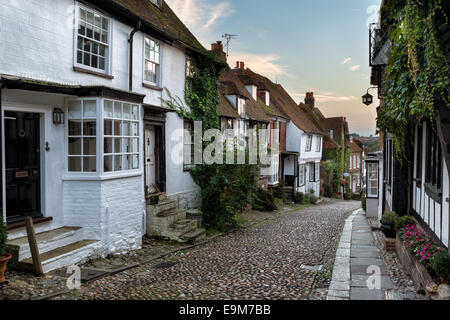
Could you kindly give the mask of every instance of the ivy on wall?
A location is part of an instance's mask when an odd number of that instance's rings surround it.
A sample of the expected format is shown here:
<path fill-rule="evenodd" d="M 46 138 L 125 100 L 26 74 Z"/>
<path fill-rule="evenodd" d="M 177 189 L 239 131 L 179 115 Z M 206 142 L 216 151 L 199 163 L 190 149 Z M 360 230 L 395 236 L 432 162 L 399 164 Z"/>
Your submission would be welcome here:
<path fill-rule="evenodd" d="M 449 65 L 450 51 L 450 28 L 448 24 L 449 0 L 392 0 L 387 2 L 382 14 L 382 24 L 389 24 L 389 33 L 392 46 L 385 75 L 385 100 L 378 113 L 377 126 L 385 132 L 391 132 L 397 158 L 401 160 L 405 155 L 405 145 L 412 142 L 414 125 L 428 119 L 432 123 L 435 118 L 435 107 L 439 99 L 449 106 L 450 69 Z"/>
<path fill-rule="evenodd" d="M 194 180 L 201 189 L 203 218 L 203 224 L 207 229 L 222 230 L 236 227 L 238 223 L 237 214 L 242 211 L 254 201 L 258 186 L 259 166 L 243 164 L 238 165 L 214 164 L 210 165 L 204 163 L 191 168 L 190 172 Z M 225 64 L 217 60 L 214 55 L 208 53 L 204 56 L 198 55 L 189 58 L 187 63 L 185 95 L 184 102 L 178 97 L 173 97 L 167 89 L 168 99 L 163 101 L 168 107 L 174 110 L 180 117 L 194 121 L 201 121 L 203 134 L 208 129 L 220 129 L 220 116 L 218 110 L 218 106 L 220 102 L 219 87 L 219 79 L 220 73 Z M 210 142 L 204 142 L 203 149 L 207 146 Z M 246 155 L 248 161 L 249 152 L 247 148 Z M 226 149 L 223 156 L 226 160 Z"/>

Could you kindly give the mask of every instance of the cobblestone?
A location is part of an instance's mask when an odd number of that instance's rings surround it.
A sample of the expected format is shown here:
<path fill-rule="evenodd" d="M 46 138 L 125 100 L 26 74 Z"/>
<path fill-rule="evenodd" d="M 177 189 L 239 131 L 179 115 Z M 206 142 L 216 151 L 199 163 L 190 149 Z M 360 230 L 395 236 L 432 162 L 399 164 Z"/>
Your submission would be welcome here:
<path fill-rule="evenodd" d="M 156 263 L 148 264 L 88 283 L 78 291 L 56 297 L 55 299 L 178 299 L 186 300 L 195 299 L 325 299 L 330 281 L 332 268 L 338 241 L 346 213 L 359 207 L 359 202 L 337 201 L 307 208 L 299 212 L 291 212 L 275 220 L 219 238 L 205 245 L 179 255 L 174 255 L 164 260 L 177 263 L 165 269 L 156 269 L 151 267 Z M 315 266 L 324 265 L 321 272 L 304 269 L 301 265 Z"/>

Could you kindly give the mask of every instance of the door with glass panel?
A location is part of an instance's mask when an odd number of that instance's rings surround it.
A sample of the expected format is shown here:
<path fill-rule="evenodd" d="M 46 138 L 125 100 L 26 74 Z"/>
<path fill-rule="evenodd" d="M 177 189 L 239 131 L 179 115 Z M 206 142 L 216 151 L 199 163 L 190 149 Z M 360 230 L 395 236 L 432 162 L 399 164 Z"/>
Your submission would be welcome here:
<path fill-rule="evenodd" d="M 151 125 L 146 125 L 145 128 L 145 184 L 147 188 L 147 193 L 153 193 L 157 191 L 156 186 L 156 150 L 155 127 Z"/>

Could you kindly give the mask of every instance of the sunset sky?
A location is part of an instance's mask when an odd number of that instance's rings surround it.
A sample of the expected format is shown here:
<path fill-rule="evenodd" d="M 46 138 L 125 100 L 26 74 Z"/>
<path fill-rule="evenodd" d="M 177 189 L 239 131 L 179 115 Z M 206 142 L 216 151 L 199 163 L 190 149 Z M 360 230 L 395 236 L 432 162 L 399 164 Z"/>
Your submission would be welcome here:
<path fill-rule="evenodd" d="M 368 23 L 377 21 L 377 11 L 382 0 L 283 0 L 279 1 L 259 0 L 165 0 L 206 48 L 210 49 L 210 44 L 218 40 L 226 41 L 221 36 L 226 33 L 238 36 L 230 45 L 228 62 L 233 68 L 237 60 L 242 61 L 253 70 L 283 85 L 297 102 L 303 101 L 306 91 L 313 91 L 316 98 L 316 105 L 326 117 L 345 116 L 349 122 L 350 131 L 365 135 L 375 135 L 376 103 L 368 107 L 362 104 L 361 97 L 370 85 L 369 81 L 370 69 L 368 65 Z M 376 97 L 376 91 L 370 92 Z"/>

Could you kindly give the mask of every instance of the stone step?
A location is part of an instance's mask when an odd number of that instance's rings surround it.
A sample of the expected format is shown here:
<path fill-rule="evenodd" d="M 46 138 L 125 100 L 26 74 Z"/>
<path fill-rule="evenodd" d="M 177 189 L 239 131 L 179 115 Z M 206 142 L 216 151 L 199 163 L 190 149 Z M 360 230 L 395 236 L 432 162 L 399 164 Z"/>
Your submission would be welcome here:
<path fill-rule="evenodd" d="M 189 232 L 194 231 L 197 229 L 197 222 L 193 220 L 183 219 L 185 220 L 179 220 L 174 223 L 171 227 L 171 228 L 175 230 L 180 231 L 184 234 Z"/>
<path fill-rule="evenodd" d="M 82 236 L 83 236 L 81 228 L 77 227 L 62 227 L 60 228 L 36 234 L 36 238 L 38 245 L 39 252 L 42 254 L 53 250 L 63 246 L 66 246 L 79 241 L 82 240 Z M 31 257 L 31 252 L 29 246 L 28 239 L 27 235 L 10 241 L 8 241 L 8 245 L 15 247 L 15 252 L 18 252 L 17 260 L 20 261 L 27 259 Z"/>
<path fill-rule="evenodd" d="M 194 231 L 192 231 L 184 234 L 180 237 L 183 241 L 190 242 L 197 242 L 202 240 L 206 238 L 206 231 L 203 229 L 197 229 Z"/>
<path fill-rule="evenodd" d="M 167 194 L 164 192 L 160 192 L 158 193 L 147 194 L 146 196 L 146 199 L 147 205 L 151 205 L 151 202 L 152 198 L 156 197 L 158 198 L 158 202 L 161 202 L 167 200 Z"/>
<path fill-rule="evenodd" d="M 174 200 L 167 199 L 163 201 L 162 201 L 155 205 L 148 205 L 146 209 L 151 211 L 153 215 L 159 215 L 164 213 L 165 212 L 173 210 L 177 208 L 177 202 Z"/>
<path fill-rule="evenodd" d="M 100 255 L 100 242 L 95 240 L 82 240 L 84 241 L 79 241 L 66 246 L 60 247 L 45 253 L 41 253 L 40 256 L 42 266 L 44 273 L 47 273 L 54 270 L 86 261 L 87 259 L 96 257 L 96 255 Z M 18 263 L 16 267 L 20 269 L 31 270 L 34 268 L 32 258 L 28 258 Z"/>

